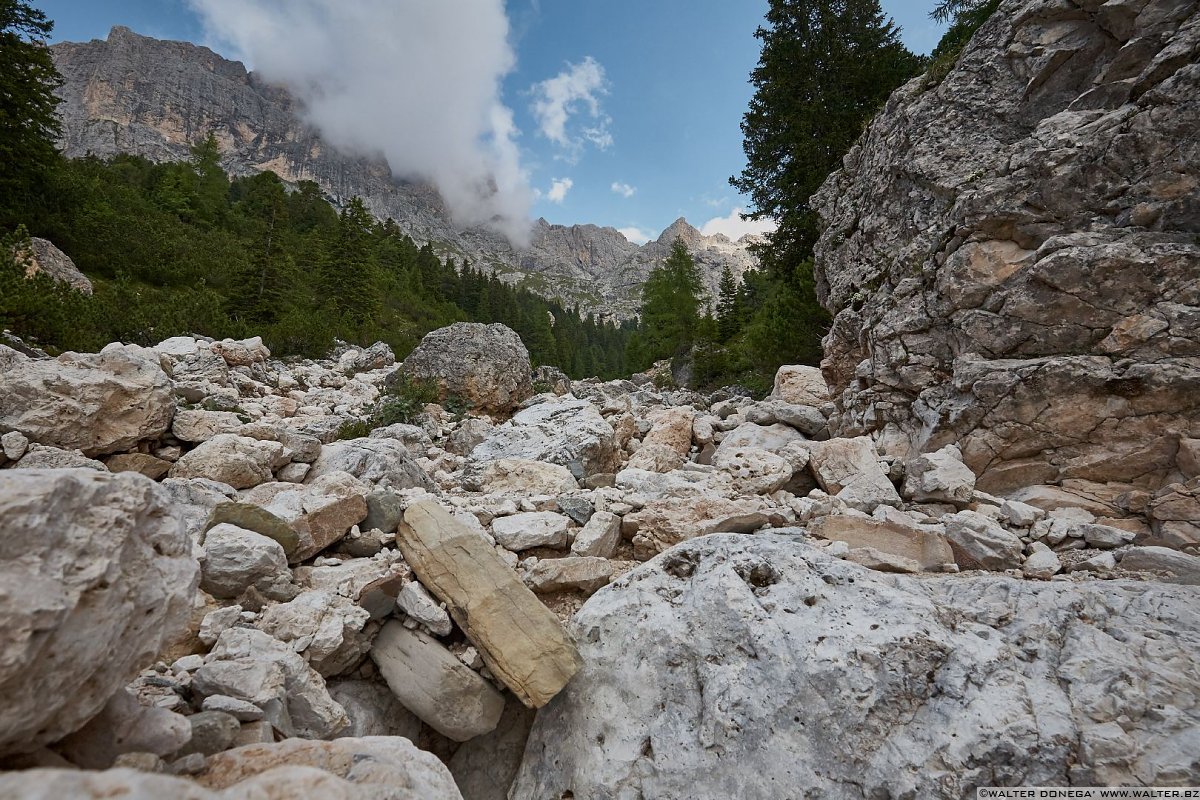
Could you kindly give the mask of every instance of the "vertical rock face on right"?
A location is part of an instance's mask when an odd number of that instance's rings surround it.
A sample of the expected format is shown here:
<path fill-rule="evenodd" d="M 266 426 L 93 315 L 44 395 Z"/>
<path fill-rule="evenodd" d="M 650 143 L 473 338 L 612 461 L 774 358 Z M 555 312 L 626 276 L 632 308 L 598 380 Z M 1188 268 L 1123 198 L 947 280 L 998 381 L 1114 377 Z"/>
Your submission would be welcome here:
<path fill-rule="evenodd" d="M 1194 0 L 1007 0 L 977 34 L 945 79 L 917 78 L 899 90 L 813 201 L 824 222 L 816 257 L 819 293 L 835 320 L 825 343 L 824 372 L 839 408 L 830 426 L 842 437 L 876 432 L 889 447 L 915 453 L 957 442 L 985 492 L 1072 479 L 1153 488 L 1180 481 L 1179 442 L 1200 430 L 1200 65 L 1200 5 Z"/>

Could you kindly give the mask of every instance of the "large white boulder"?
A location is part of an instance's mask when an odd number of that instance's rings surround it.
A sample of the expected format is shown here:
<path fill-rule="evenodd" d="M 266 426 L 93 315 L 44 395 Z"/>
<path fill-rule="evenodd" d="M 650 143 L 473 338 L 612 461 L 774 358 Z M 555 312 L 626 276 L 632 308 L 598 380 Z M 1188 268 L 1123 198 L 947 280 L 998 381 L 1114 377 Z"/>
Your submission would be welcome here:
<path fill-rule="evenodd" d="M 502 324 L 457 323 L 431 332 L 424 337 L 420 345 L 408 356 L 393 376 L 405 376 L 420 381 L 431 381 L 437 385 L 441 399 L 456 397 L 477 410 L 504 413 L 509 412 L 533 394 L 530 357 L 519 336 Z M 394 383 L 396 378 L 389 377 L 389 383 Z"/>
<path fill-rule="evenodd" d="M 288 463 L 288 457 L 283 446 L 277 442 L 263 441 L 227 433 L 214 436 L 183 456 L 170 470 L 171 478 L 205 478 L 229 485 L 236 489 L 245 489 L 254 487 L 272 480 L 273 470 Z"/>
<path fill-rule="evenodd" d="M 383 488 L 398 490 L 420 488 L 436 493 L 437 487 L 427 473 L 414 461 L 403 443 L 392 439 L 378 438 L 359 438 L 325 445 L 307 475 L 306 481 L 310 483 L 332 472 L 346 472 L 367 483 Z"/>
<path fill-rule="evenodd" d="M 569 397 L 535 404 L 517 413 L 511 420 L 496 428 L 470 453 L 470 461 L 480 463 L 502 459 L 523 459 L 548 462 L 566 467 L 578 478 L 597 473 L 613 471 L 619 463 L 614 430 L 590 402 Z"/>
<path fill-rule="evenodd" d="M 130 450 L 140 441 L 157 438 L 168 430 L 175 410 L 172 383 L 150 352 L 134 346 L 110 345 L 100 354 L 65 353 L 56 359 L 26 359 L 0 364 L 0 432 L 19 431 L 34 442 L 82 452 L 89 457 Z"/>
<path fill-rule="evenodd" d="M 187 622 L 199 577 L 199 566 L 192 554 L 192 542 L 170 508 L 168 494 L 148 478 L 132 474 L 115 475 L 87 470 L 35 471 L 7 470 L 0 473 L 0 710 L 0 754 L 35 750 L 80 728 L 144 667 L 149 665 Z"/>
<path fill-rule="evenodd" d="M 1200 674 L 1190 667 L 1200 658 L 1200 598 L 1190 586 L 1122 581 L 1072 583 L 1030 582 L 997 576 L 908 577 L 870 572 L 782 536 L 719 536 L 689 541 L 604 588 L 576 614 L 571 626 L 583 657 L 583 669 L 556 699 L 539 711 L 510 797 L 528 798 L 650 796 L 663 800 L 786 796 L 798 788 L 830 800 L 872 797 L 962 798 L 981 786 L 1078 785 L 1194 785 L 1200 778 L 1195 752 L 1200 722 Z"/>

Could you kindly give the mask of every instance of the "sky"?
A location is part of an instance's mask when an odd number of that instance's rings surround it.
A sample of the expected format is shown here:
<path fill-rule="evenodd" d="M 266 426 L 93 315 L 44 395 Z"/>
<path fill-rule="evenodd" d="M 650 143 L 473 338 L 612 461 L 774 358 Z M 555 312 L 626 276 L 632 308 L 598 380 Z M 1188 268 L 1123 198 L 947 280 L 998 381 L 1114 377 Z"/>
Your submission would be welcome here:
<path fill-rule="evenodd" d="M 517 238 L 524 219 L 540 217 L 559 224 L 592 223 L 621 229 L 632 241 L 653 238 L 680 216 L 706 231 L 737 237 L 756 228 L 737 216 L 749 204 L 727 182 L 744 167 L 740 121 L 754 90 L 748 81 L 760 53 L 754 34 L 767 9 L 767 0 L 509 0 L 211 0 L 33 0 L 56 24 L 53 41 L 80 41 L 105 37 L 112 25 L 125 25 L 144 35 L 203 43 L 301 91 L 318 87 L 310 103 L 314 122 L 338 146 L 384 153 L 396 172 L 423 172 L 439 186 L 460 221 L 474 224 L 488 217 Z M 927 16 L 935 0 L 883 0 L 884 11 L 894 18 L 909 49 L 926 54 L 935 46 L 943 30 Z M 491 191 L 481 199 L 479 188 L 484 173 Z"/>

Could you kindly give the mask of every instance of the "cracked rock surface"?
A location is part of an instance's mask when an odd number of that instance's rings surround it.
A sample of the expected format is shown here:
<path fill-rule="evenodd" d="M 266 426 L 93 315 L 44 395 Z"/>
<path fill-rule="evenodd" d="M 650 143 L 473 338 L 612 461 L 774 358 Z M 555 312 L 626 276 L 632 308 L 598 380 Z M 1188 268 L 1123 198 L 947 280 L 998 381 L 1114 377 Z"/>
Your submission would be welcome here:
<path fill-rule="evenodd" d="M 595 595 L 572 621 L 585 665 L 576 679 L 537 716 L 511 798 L 601 797 L 709 798 L 785 796 L 798 787 L 824 798 L 901 797 L 960 798 L 988 785 L 1183 785 L 1197 776 L 1200 735 L 1200 676 L 1193 667 L 1200 650 L 1200 616 L 1195 613 L 1195 589 L 1158 583 L 1034 583 L 1003 577 L 890 577 L 838 560 L 783 535 L 724 535 L 692 540 L 651 561 Z"/>
<path fill-rule="evenodd" d="M 1179 440 L 1195 437 L 1200 421 L 1200 137 L 1200 20 L 1196 3 L 1183 0 L 1115 0 L 1108 2 L 1007 0 L 977 34 L 952 71 L 938 85 L 921 76 L 898 91 L 814 200 L 825 227 L 816 254 L 819 293 L 835 319 L 825 343 L 823 370 L 840 408 L 830 423 L 837 436 L 877 432 L 900 454 L 957 443 L 984 491 L 1003 492 L 1024 484 L 1077 479 L 1154 489 L 1180 480 Z"/>

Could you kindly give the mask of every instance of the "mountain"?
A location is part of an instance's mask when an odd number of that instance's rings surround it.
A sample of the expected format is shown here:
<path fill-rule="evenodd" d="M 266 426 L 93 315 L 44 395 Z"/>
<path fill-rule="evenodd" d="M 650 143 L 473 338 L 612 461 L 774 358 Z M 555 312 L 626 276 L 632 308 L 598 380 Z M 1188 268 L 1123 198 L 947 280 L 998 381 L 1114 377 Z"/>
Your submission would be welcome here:
<path fill-rule="evenodd" d="M 632 317 L 638 310 L 640 289 L 651 269 L 666 256 L 676 236 L 684 238 L 695 257 L 707 289 L 715 296 L 722 269 L 727 265 L 737 278 L 756 264 L 744 240 L 735 243 L 722 235 L 706 237 L 681 218 L 656 240 L 639 247 L 613 228 L 552 225 L 541 219 L 534 223 L 530 248 L 519 250 L 500 234 L 481 227 L 462 230 L 454 225 L 435 187 L 393 175 L 385 160 L 342 153 L 324 144 L 319 132 L 301 120 L 301 104 L 287 92 L 208 49 L 191 43 L 156 40 L 116 26 L 105 41 L 57 44 L 50 49 L 65 82 L 61 89 L 62 145 L 68 156 L 134 154 L 159 162 L 187 159 L 190 145 L 213 132 L 224 153 L 223 167 L 240 176 L 270 169 L 288 182 L 315 181 L 335 205 L 359 195 L 378 218 L 392 217 L 418 244 L 431 243 L 444 255 L 467 259 L 515 284 L 521 282 L 545 296 L 580 304 L 583 309 L 620 319 Z"/>

